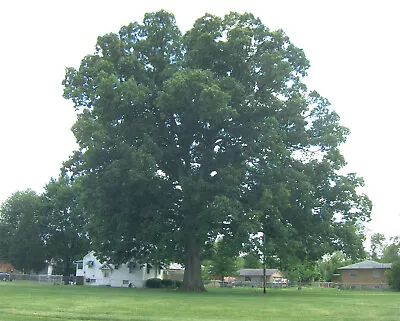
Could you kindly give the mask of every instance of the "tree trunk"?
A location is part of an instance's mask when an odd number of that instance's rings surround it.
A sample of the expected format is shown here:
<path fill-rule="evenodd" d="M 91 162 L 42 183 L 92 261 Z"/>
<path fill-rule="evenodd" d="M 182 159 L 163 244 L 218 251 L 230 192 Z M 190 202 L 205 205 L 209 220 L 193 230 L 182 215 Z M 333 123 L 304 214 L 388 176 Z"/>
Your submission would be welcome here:
<path fill-rule="evenodd" d="M 69 276 L 71 271 L 70 270 L 70 260 L 69 256 L 67 256 L 64 258 L 63 267 L 63 275 L 65 276 Z"/>
<path fill-rule="evenodd" d="M 201 247 L 191 242 L 191 244 L 189 245 L 186 256 L 187 255 L 185 263 L 185 268 L 182 289 L 188 291 L 199 291 L 197 292 L 205 291 L 205 289 L 201 276 L 200 248 Z"/>

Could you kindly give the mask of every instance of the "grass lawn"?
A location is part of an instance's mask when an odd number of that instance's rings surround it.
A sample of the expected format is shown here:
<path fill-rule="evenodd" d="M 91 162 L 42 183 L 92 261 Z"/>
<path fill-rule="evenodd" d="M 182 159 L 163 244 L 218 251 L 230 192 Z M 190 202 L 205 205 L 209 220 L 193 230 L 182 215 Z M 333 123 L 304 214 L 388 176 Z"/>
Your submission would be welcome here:
<path fill-rule="evenodd" d="M 400 293 L 376 291 L 341 291 L 334 289 L 304 288 L 300 291 L 296 289 L 268 289 L 266 296 L 261 289 L 241 289 L 211 288 L 207 293 L 186 293 L 178 291 L 80 286 L 61 286 L 26 284 L 15 282 L 0 282 L 0 321 L 48 320 L 116 320 L 171 320 L 175 321 L 184 320 L 302 320 L 363 321 L 367 320 L 400 321 Z"/>

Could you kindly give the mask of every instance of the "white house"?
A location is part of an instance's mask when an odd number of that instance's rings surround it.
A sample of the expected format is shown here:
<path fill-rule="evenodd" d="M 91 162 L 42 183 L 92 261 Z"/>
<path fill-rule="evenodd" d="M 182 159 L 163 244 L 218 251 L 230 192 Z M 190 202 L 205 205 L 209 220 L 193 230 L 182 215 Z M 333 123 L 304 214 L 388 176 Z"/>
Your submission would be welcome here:
<path fill-rule="evenodd" d="M 82 261 L 76 261 L 76 270 L 77 284 L 79 284 L 79 280 L 81 280 L 80 284 L 87 285 L 98 286 L 127 287 L 131 286 L 141 288 L 145 286 L 145 280 L 152 278 L 162 278 L 163 270 L 158 266 L 153 266 L 149 264 L 140 265 L 133 262 L 123 264 L 115 265 L 102 262 L 99 261 L 94 254 L 94 250 L 85 255 Z"/>

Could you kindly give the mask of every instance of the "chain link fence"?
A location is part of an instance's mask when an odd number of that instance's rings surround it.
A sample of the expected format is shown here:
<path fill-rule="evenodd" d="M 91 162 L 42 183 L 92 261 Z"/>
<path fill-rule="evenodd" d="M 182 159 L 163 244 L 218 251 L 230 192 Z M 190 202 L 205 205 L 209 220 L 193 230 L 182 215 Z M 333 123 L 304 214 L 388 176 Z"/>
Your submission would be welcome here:
<path fill-rule="evenodd" d="M 43 284 L 58 285 L 62 284 L 63 280 L 63 276 L 61 275 L 51 275 L 29 274 L 11 274 L 10 276 L 10 280 L 13 281 L 17 282 L 36 283 Z"/>

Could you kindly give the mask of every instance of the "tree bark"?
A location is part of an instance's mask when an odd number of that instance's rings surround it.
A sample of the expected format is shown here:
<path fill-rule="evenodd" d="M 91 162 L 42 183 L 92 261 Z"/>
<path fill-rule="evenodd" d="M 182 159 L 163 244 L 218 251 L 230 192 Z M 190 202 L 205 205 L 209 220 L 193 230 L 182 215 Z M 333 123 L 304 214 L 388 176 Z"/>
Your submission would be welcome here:
<path fill-rule="evenodd" d="M 200 292 L 205 291 L 205 289 L 201 276 L 200 248 L 201 247 L 191 242 L 188 248 L 187 253 L 185 264 L 184 278 L 183 280 L 182 289 L 188 291 L 193 291 Z"/>

